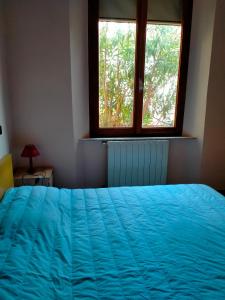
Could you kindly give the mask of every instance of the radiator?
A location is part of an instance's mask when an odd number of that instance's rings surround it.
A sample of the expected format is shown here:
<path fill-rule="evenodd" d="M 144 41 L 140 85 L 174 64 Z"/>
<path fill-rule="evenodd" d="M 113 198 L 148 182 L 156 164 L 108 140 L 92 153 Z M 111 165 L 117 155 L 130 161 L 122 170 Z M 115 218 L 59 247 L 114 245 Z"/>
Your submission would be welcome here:
<path fill-rule="evenodd" d="M 168 153 L 169 147 L 169 142 L 166 140 L 155 140 L 151 141 L 126 141 L 122 142 L 116 141 L 108 142 L 108 187 L 125 186 L 153 185 L 162 184 L 166 184 L 167 176 Z"/>

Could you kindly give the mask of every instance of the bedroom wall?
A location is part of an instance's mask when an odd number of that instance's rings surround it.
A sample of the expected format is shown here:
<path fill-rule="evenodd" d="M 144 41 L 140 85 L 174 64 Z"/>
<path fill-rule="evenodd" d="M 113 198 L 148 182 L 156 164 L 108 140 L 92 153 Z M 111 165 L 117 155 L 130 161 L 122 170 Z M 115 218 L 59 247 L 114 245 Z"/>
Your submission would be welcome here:
<path fill-rule="evenodd" d="M 168 183 L 191 183 L 204 181 L 201 175 L 201 165 L 203 148 L 207 94 L 211 61 L 212 40 L 213 38 L 216 0 L 194 0 L 192 27 L 189 66 L 186 101 L 184 121 L 184 134 L 195 137 L 195 140 L 171 140 L 170 147 L 168 167 Z M 84 180 L 85 186 L 104 186 L 106 182 L 107 165 L 106 158 L 106 146 L 100 142 L 95 141 L 82 142 L 84 151 L 83 152 L 84 157 L 83 162 Z"/>
<path fill-rule="evenodd" d="M 217 188 L 223 190 L 225 189 L 225 91 L 224 87 L 225 79 L 225 36 L 224 30 L 225 10 L 225 0 L 218 0 L 217 3 L 213 43 L 209 85 L 208 88 L 208 92 L 206 114 L 205 118 L 206 120 L 205 124 L 204 141 L 202 160 L 202 177 L 204 182 Z"/>
<path fill-rule="evenodd" d="M 33 161 L 38 165 L 51 165 L 55 167 L 55 184 L 62 186 L 73 186 L 75 179 L 74 171 L 75 169 L 75 151 L 73 131 L 73 121 L 71 93 L 70 51 L 69 16 L 69 2 L 60 0 L 7 0 L 5 3 L 5 10 L 7 21 L 8 43 L 7 43 L 10 96 L 12 104 L 13 130 L 12 138 L 13 142 L 13 153 L 16 166 L 27 164 L 27 160 L 20 158 L 20 154 L 24 145 L 28 143 L 35 143 L 40 150 L 41 156 Z"/>
<path fill-rule="evenodd" d="M 20 153 L 24 144 L 30 142 L 36 143 L 40 150 L 42 155 L 35 163 L 40 164 L 51 164 L 55 167 L 56 185 L 71 187 L 96 187 L 104 186 L 106 182 L 106 146 L 100 142 L 88 141 L 83 143 L 80 139 L 88 134 L 89 121 L 88 102 L 88 81 L 87 0 L 37 0 L 5 0 L 8 35 L 8 51 L 10 96 L 12 101 L 14 122 L 13 131 L 14 158 L 17 165 L 24 165 L 24 159 L 20 159 Z M 211 56 L 216 0 L 194 0 L 193 24 L 192 31 L 190 59 L 184 126 L 184 132 L 197 138 L 196 140 L 175 140 L 171 142 L 169 158 L 168 183 L 202 182 L 207 179 L 202 177 L 201 168 L 203 149 L 206 136 L 205 121 L 210 121 L 210 115 L 205 119 L 206 108 L 209 112 L 211 107 L 207 106 Z"/>
<path fill-rule="evenodd" d="M 70 46 L 71 68 L 71 76 L 73 119 L 73 137 L 74 141 L 76 162 L 75 169 L 75 179 L 74 186 L 77 187 L 84 186 L 85 179 L 84 166 L 84 150 L 83 144 L 79 142 L 80 137 L 88 136 L 89 128 L 89 93 L 88 56 L 88 17 L 87 13 L 88 7 L 88 1 L 69 0 L 70 16 Z"/>
<path fill-rule="evenodd" d="M 0 135 L 0 158 L 9 152 L 10 140 L 10 129 L 9 106 L 7 94 L 6 68 L 6 61 L 5 40 L 5 28 L 3 20 L 4 20 L 3 11 L 3 2 L 4 1 L 0 0 L 0 124 L 2 127 L 2 135 Z"/>
<path fill-rule="evenodd" d="M 198 182 L 203 182 L 203 179 L 201 175 L 201 167 L 203 147 L 205 136 L 204 137 L 205 123 L 205 116 L 206 112 L 209 78 L 211 63 L 212 46 L 213 40 L 215 16 L 216 4 L 217 0 L 194 0 L 193 5 L 192 27 L 190 51 L 189 66 L 187 88 L 184 119 L 184 135 L 193 136 L 197 138 L 188 149 L 187 145 L 179 152 L 177 152 L 177 156 L 185 153 L 188 158 L 186 160 L 186 165 L 184 169 L 192 180 Z"/>

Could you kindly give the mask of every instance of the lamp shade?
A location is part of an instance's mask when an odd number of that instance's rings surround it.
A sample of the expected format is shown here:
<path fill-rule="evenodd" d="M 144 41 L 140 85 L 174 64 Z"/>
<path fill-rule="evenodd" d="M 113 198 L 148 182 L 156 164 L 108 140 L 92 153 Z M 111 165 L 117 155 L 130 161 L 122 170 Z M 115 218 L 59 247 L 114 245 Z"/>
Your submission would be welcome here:
<path fill-rule="evenodd" d="M 38 150 L 35 145 L 31 144 L 27 145 L 26 145 L 23 150 L 21 154 L 21 157 L 35 157 L 40 155 L 39 151 Z"/>

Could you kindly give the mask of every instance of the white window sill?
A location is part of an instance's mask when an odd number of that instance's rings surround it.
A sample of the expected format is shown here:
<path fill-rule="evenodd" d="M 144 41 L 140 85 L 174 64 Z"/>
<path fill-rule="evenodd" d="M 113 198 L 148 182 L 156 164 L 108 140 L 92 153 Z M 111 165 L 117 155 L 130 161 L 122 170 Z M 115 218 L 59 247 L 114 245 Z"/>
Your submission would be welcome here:
<path fill-rule="evenodd" d="M 102 142 L 115 141 L 129 141 L 152 140 L 193 140 L 197 139 L 196 137 L 184 136 L 171 136 L 167 137 L 116 137 L 104 138 L 106 137 L 98 138 L 84 138 L 80 139 L 80 141 L 85 142 L 98 141 Z"/>

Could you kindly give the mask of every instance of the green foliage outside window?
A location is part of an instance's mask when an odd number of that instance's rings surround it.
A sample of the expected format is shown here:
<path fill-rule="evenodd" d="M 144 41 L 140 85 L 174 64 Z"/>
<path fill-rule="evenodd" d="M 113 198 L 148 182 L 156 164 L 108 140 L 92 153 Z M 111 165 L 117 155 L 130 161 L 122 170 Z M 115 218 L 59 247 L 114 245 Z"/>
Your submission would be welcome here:
<path fill-rule="evenodd" d="M 99 120 L 101 128 L 132 127 L 133 123 L 133 114 L 134 92 L 136 28 L 135 23 L 113 22 L 99 22 Z M 145 72 L 143 108 L 143 127 L 170 127 L 174 126 L 176 102 L 177 86 L 181 33 L 181 26 L 147 24 L 146 43 Z"/>

